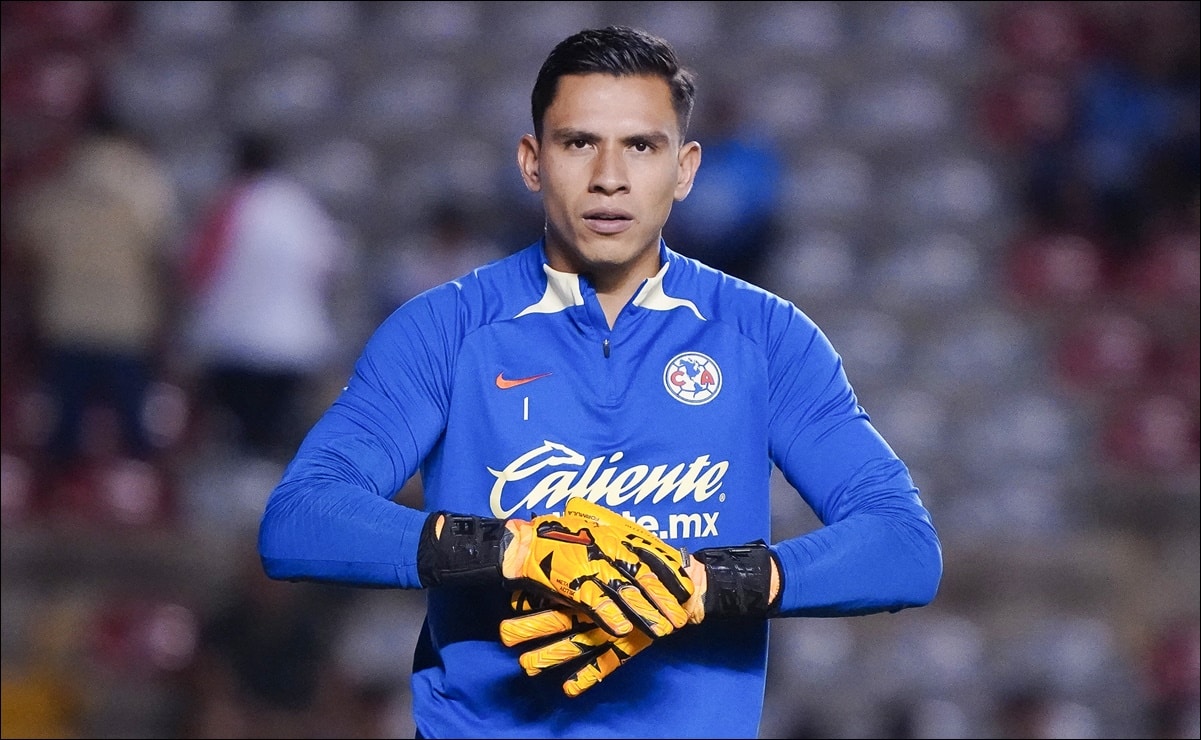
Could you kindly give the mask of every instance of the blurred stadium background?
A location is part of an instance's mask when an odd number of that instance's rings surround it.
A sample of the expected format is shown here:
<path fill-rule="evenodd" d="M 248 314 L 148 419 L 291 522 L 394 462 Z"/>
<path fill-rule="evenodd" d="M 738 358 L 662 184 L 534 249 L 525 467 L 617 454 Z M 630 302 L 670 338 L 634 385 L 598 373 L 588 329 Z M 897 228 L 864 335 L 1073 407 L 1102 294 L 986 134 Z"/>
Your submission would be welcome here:
<path fill-rule="evenodd" d="M 343 360 L 312 405 L 325 404 L 379 317 L 374 283 L 392 254 L 425 242 L 431 208 L 451 199 L 475 233 L 513 251 L 537 237 L 536 200 L 522 190 L 513 161 L 517 137 L 529 128 L 528 94 L 542 57 L 557 40 L 586 26 L 619 21 L 667 36 L 701 75 L 700 123 L 710 111 L 706 91 L 730 88 L 747 125 L 776 143 L 784 172 L 773 241 L 756 278 L 812 315 L 830 334 L 870 415 L 910 465 L 943 537 L 947 575 L 936 602 L 924 609 L 860 619 L 775 621 L 763 738 L 1041 737 L 1084 738 L 1198 737 L 1199 462 L 1198 457 L 1198 4 L 1191 2 L 3 2 L 3 189 L 5 216 L 14 196 L 52 171 L 99 95 L 168 162 L 190 223 L 227 173 L 233 136 L 245 127 L 269 131 L 285 142 L 288 168 L 334 213 L 356 258 L 337 296 Z M 64 483 L 38 465 L 49 413 L 27 325 L 28 276 L 14 267 L 6 240 L 3 277 L 3 737 L 412 737 L 406 685 L 422 595 L 289 585 L 281 595 L 257 573 L 252 539 L 258 512 L 283 463 L 239 456 L 208 435 L 187 383 L 165 369 L 146 408 L 163 454 L 150 465 L 109 456 Z M 244 623 L 264 647 L 248 647 L 213 625 L 245 593 L 263 601 Z M 781 479 L 773 525 L 782 536 L 815 524 Z"/>

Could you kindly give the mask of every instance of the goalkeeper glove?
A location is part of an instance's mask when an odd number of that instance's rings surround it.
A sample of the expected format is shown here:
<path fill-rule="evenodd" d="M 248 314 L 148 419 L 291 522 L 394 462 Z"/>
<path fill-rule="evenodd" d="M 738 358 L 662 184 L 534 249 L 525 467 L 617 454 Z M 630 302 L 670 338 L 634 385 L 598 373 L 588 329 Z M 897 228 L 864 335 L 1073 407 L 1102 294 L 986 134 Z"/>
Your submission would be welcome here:
<path fill-rule="evenodd" d="M 427 519 L 418 549 L 418 569 L 423 586 L 494 582 L 499 579 L 509 588 L 527 587 L 556 597 L 577 608 L 612 635 L 622 637 L 636 628 L 659 637 L 687 623 L 687 614 L 681 605 L 691 594 L 691 583 L 676 552 L 630 522 L 637 532 L 624 525 L 627 520 L 577 496 L 568 500 L 564 515 L 541 515 L 528 522 L 520 519 L 503 520 L 438 512 Z"/>
<path fill-rule="evenodd" d="M 519 656 L 519 663 L 527 675 L 536 676 L 544 670 L 575 662 L 583 661 L 562 683 L 562 689 L 567 696 L 576 697 L 601 681 L 636 654 L 650 645 L 654 639 L 638 629 L 622 637 L 612 637 L 580 611 L 524 591 L 515 591 L 512 597 L 512 608 L 519 615 L 500 622 L 501 642 L 508 648 L 532 642 L 543 642 L 548 638 L 558 638 L 530 648 Z"/>
<path fill-rule="evenodd" d="M 519 664 L 529 676 L 575 661 L 584 660 L 584 664 L 570 675 L 561 687 L 568 696 L 577 696 L 609 675 L 652 642 L 652 637 L 637 633 L 615 638 L 598 629 L 587 616 L 566 604 L 539 600 L 518 592 L 513 595 L 512 606 L 517 615 L 501 622 L 501 642 L 510 647 L 529 643 L 535 645 L 519 656 Z M 704 588 L 687 602 L 690 623 L 700 623 L 707 617 L 771 617 L 777 612 L 782 583 L 778 584 L 774 598 L 772 594 L 773 555 L 767 546 L 759 542 L 745 546 L 703 549 L 694 554 L 702 572 L 696 575 Z M 692 573 L 699 567 L 685 563 Z M 777 578 L 783 578 L 776 566 Z"/>

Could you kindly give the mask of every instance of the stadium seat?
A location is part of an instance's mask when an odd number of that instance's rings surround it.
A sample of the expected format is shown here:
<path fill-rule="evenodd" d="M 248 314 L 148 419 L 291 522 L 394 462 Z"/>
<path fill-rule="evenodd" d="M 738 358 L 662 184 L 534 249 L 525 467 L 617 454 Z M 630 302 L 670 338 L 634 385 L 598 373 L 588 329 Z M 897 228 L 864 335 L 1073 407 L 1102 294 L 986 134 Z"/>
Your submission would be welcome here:
<path fill-rule="evenodd" d="M 373 148 L 359 141 L 346 137 L 320 137 L 309 146 L 301 147 L 300 159 L 294 162 L 294 169 L 301 181 L 317 195 L 329 202 L 339 204 L 341 212 L 346 212 L 357 204 L 368 201 L 377 188 L 381 166 Z"/>
<path fill-rule="evenodd" d="M 866 308 L 844 310 L 826 318 L 823 328 L 841 354 L 846 371 L 852 383 L 857 385 L 876 386 L 885 381 L 891 384 L 905 380 L 904 373 L 898 371 L 909 366 L 910 343 L 902 321 L 887 312 Z"/>
<path fill-rule="evenodd" d="M 981 258 L 981 250 L 975 242 L 955 231 L 921 231 L 882 251 L 868 270 L 871 288 L 869 294 L 882 305 L 896 311 L 914 313 L 952 306 L 967 306 L 979 299 L 984 299 L 986 271 Z"/>
<path fill-rule="evenodd" d="M 1195 404 L 1201 399 L 1201 335 L 1194 329 L 1192 335 L 1178 340 L 1163 340 L 1162 345 L 1164 358 L 1162 375 L 1164 386 L 1167 390 Z"/>
<path fill-rule="evenodd" d="M 930 320 L 927 327 L 917 335 L 912 372 L 933 390 L 937 390 L 951 398 L 978 397 L 981 392 L 1028 388 L 1043 375 L 1044 354 L 1036 327 L 985 301 L 973 308 L 963 307 L 953 312 L 943 312 L 938 321 Z"/>
<path fill-rule="evenodd" d="M 931 76 L 909 72 L 899 75 L 883 75 L 865 80 L 845 92 L 843 109 L 839 117 L 846 135 L 855 137 L 868 147 L 895 147 L 908 142 L 924 142 L 940 135 L 953 124 L 955 103 L 944 86 Z"/>
<path fill-rule="evenodd" d="M 975 38 L 969 27 L 961 7 L 954 3 L 932 2 L 910 2 L 894 4 L 868 15 L 869 33 L 883 45 L 892 50 L 900 57 L 913 61 L 939 61 L 952 60 L 958 65 L 973 49 Z"/>
<path fill-rule="evenodd" d="M 872 201 L 875 177 L 870 161 L 861 153 L 852 149 L 826 148 L 809 153 L 786 177 L 783 195 L 783 210 L 787 218 L 820 223 L 853 220 L 865 210 Z"/>
<path fill-rule="evenodd" d="M 920 388 L 900 387 L 874 403 L 870 411 L 873 422 L 897 452 L 908 462 L 912 464 L 932 461 L 945 457 L 950 426 L 950 412 L 943 397 L 936 392 Z"/>
<path fill-rule="evenodd" d="M 1181 229 L 1167 232 L 1153 239 L 1123 274 L 1121 288 L 1141 309 L 1153 314 L 1172 315 L 1181 309 L 1196 312 L 1201 301 L 1201 235 L 1194 229 Z"/>
<path fill-rule="evenodd" d="M 145 53 L 170 51 L 189 52 L 204 48 L 224 48 L 240 26 L 239 9 L 243 4 L 229 0 L 176 0 L 172 2 L 144 3 L 140 5 L 132 23 L 130 42 L 132 49 Z"/>
<path fill-rule="evenodd" d="M 998 6 L 998 17 L 991 24 L 996 38 L 990 39 L 1011 63 L 1020 65 L 1026 68 L 1057 72 L 1068 72 L 1080 62 L 1088 51 L 1083 17 L 1073 3 L 1058 2 L 1054 3 L 1011 3 Z"/>
<path fill-rule="evenodd" d="M 1109 280 L 1105 260 L 1098 245 L 1083 235 L 1071 232 L 1039 231 L 1022 237 L 1012 245 L 1006 258 L 1005 277 L 1009 294 L 1020 307 L 1041 309 L 1077 306 L 1093 301 L 1109 289 Z"/>
<path fill-rule="evenodd" d="M 899 223 L 923 222 L 927 224 L 957 224 L 970 225 L 993 216 L 998 208 L 1003 194 L 997 176 L 989 165 L 972 155 L 951 153 L 935 154 L 924 158 L 922 162 L 892 177 L 886 192 L 895 192 L 893 219 Z"/>
<path fill-rule="evenodd" d="M 854 282 L 860 269 L 859 260 L 855 247 L 844 232 L 828 229 L 822 230 L 812 229 L 782 238 L 768 257 L 768 265 L 764 272 L 765 286 L 797 303 L 804 311 L 816 303 L 837 302 L 847 294 Z"/>
<path fill-rule="evenodd" d="M 167 475 L 149 463 L 121 457 L 109 457 L 82 461 L 50 483 L 49 502 L 53 518 L 58 521 L 95 528 L 111 528 L 117 531 L 126 530 L 169 528 L 176 523 L 175 491 Z"/>
<path fill-rule="evenodd" d="M 1129 314 L 1115 310 L 1106 310 L 1084 318 L 1065 327 L 1053 350 L 1052 358 L 1058 377 L 1074 389 L 1100 393 L 1114 392 L 1135 387 L 1149 374 L 1157 340 L 1153 332 L 1144 322 Z"/>
<path fill-rule="evenodd" d="M 836 52 L 846 41 L 844 10 L 840 3 L 818 1 L 814 2 L 773 4 L 768 9 L 756 8 L 758 12 L 745 28 L 746 41 L 759 47 L 778 48 L 794 55 L 810 57 L 823 57 Z"/>
<path fill-rule="evenodd" d="M 168 599 L 152 596 L 124 596 L 118 594 L 101 600 L 95 607 L 87 629 L 90 655 L 105 672 L 118 674 L 126 678 L 154 679 L 178 672 L 190 665 L 197 648 L 199 637 L 199 618 L 192 608 Z"/>
<path fill-rule="evenodd" d="M 1103 422 L 1101 446 L 1107 462 L 1118 469 L 1137 473 L 1171 475 L 1196 472 L 1200 454 L 1198 413 L 1196 403 L 1190 403 L 1177 396 L 1150 391 L 1135 398 L 1116 404 Z"/>
<path fill-rule="evenodd" d="M 753 75 L 743 83 L 745 100 L 754 100 L 754 105 L 747 106 L 744 111 L 748 123 L 761 129 L 786 146 L 794 141 L 800 146 L 809 138 L 822 134 L 827 130 L 834 115 L 834 106 L 828 82 L 818 75 L 790 68 L 786 70 Z"/>
<path fill-rule="evenodd" d="M 173 53 L 147 55 L 117 60 L 109 77 L 107 92 L 113 108 L 124 120 L 135 122 L 141 130 L 154 132 L 157 137 L 170 136 L 173 131 L 195 129 L 198 122 L 210 122 L 221 115 L 222 97 L 222 84 L 210 60 L 197 55 Z"/>
<path fill-rule="evenodd" d="M 458 111 L 462 97 L 463 83 L 450 65 L 437 61 L 428 61 L 417 65 L 384 71 L 378 74 L 351 80 L 348 92 L 349 99 L 342 124 L 369 141 L 382 143 L 396 140 L 397 136 L 411 136 L 435 130 Z"/>
<path fill-rule="evenodd" d="M 328 59 L 319 55 L 303 53 L 276 59 L 255 70 L 236 83 L 227 102 L 229 112 L 237 125 L 256 128 L 269 127 L 291 132 L 310 131 L 327 123 L 331 116 L 339 115 L 345 106 L 345 92 L 341 69 Z"/>
<path fill-rule="evenodd" d="M 954 453 L 967 467 L 992 478 L 998 470 L 1028 465 L 1043 470 L 1058 470 L 1070 462 L 1082 445 L 1081 422 L 1078 416 L 1079 410 L 1043 387 L 1021 391 L 1014 391 L 978 400 L 978 406 L 972 414 L 963 416 L 950 437 Z"/>
<path fill-rule="evenodd" d="M 0 453 L 0 522 L 4 529 L 16 528 L 28 523 L 37 517 L 38 494 L 37 487 L 38 481 L 35 467 L 22 456 L 13 452 L 5 451 Z"/>
<path fill-rule="evenodd" d="M 1008 154 L 1020 157 L 1026 156 L 1032 146 L 1062 137 L 1071 123 L 1072 105 L 1072 90 L 1067 80 L 1043 72 L 1006 70 L 980 86 L 973 101 L 975 120 L 988 140 Z"/>
<path fill-rule="evenodd" d="M 252 19 L 251 27 L 269 53 L 282 53 L 326 50 L 335 51 L 353 47 L 359 35 L 364 4 L 331 0 L 314 0 L 300 3 L 263 3 L 256 6 L 259 15 Z"/>

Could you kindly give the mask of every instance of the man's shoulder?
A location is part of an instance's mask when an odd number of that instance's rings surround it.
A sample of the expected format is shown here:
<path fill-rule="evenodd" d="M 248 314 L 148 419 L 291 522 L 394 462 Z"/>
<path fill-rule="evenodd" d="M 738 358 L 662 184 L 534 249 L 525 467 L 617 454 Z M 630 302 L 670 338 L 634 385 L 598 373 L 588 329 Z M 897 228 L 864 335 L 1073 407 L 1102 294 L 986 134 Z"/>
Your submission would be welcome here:
<path fill-rule="evenodd" d="M 476 266 L 460 276 L 425 290 L 409 302 L 432 304 L 437 312 L 445 312 L 453 308 L 472 323 L 486 323 L 516 312 L 513 306 L 526 306 L 541 290 L 537 280 L 541 276 L 539 252 L 528 247 Z"/>
<path fill-rule="evenodd" d="M 759 311 L 790 307 L 790 302 L 760 285 L 722 271 L 695 258 L 672 252 L 670 257 L 671 263 L 668 272 L 668 288 L 689 294 L 695 300 L 703 301 L 717 310 Z"/>

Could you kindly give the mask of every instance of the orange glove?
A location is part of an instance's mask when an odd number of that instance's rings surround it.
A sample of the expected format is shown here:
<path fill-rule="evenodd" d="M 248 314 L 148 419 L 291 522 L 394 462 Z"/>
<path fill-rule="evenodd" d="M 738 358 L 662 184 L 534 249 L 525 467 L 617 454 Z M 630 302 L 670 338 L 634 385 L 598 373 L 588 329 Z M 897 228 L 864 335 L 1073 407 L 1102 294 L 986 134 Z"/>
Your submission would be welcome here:
<path fill-rule="evenodd" d="M 585 614 L 591 621 L 616 638 L 637 630 L 660 637 L 686 624 L 689 616 L 681 605 L 692 595 L 692 584 L 684 567 L 685 554 L 667 545 L 641 527 L 615 513 L 576 496 L 567 501 L 563 515 L 547 514 L 530 520 L 510 520 L 437 512 L 428 517 L 418 545 L 418 571 L 423 587 L 494 583 L 499 579 L 511 589 L 523 588 L 551 596 Z"/>
<path fill-rule="evenodd" d="M 563 516 L 542 515 L 529 522 L 511 520 L 505 524 L 515 536 L 504 549 L 501 572 L 513 587 L 532 588 L 577 608 L 593 622 L 615 637 L 626 636 L 636 629 L 658 638 L 686 624 L 689 617 L 682 604 L 692 596 L 692 584 L 684 565 L 686 554 L 668 545 L 637 524 L 582 497 L 569 498 Z"/>
<path fill-rule="evenodd" d="M 573 698 L 600 682 L 653 642 L 653 637 L 638 632 L 622 637 L 609 636 L 583 614 L 569 605 L 516 592 L 511 603 L 517 616 L 501 621 L 500 631 L 502 643 L 510 647 L 527 644 L 534 645 L 519 656 L 519 663 L 527 675 L 534 676 L 544 670 L 580 660 L 586 661 L 561 684 L 564 692 Z M 694 594 L 684 605 L 691 624 L 700 624 L 705 618 L 752 617 L 766 618 L 775 614 L 781 589 L 780 572 L 769 549 L 760 542 L 748 546 L 705 549 L 697 552 L 686 567 L 694 585 Z"/>
<path fill-rule="evenodd" d="M 545 670 L 576 661 L 583 661 L 581 666 L 569 675 L 561 687 L 568 697 L 576 697 L 601 681 L 636 654 L 650 645 L 654 638 L 637 629 L 622 637 L 612 637 L 580 611 L 518 590 L 512 597 L 513 610 L 519 615 L 500 622 L 501 642 L 509 648 L 532 642 L 536 645 L 519 655 L 519 663 L 527 675 L 534 676 Z"/>

